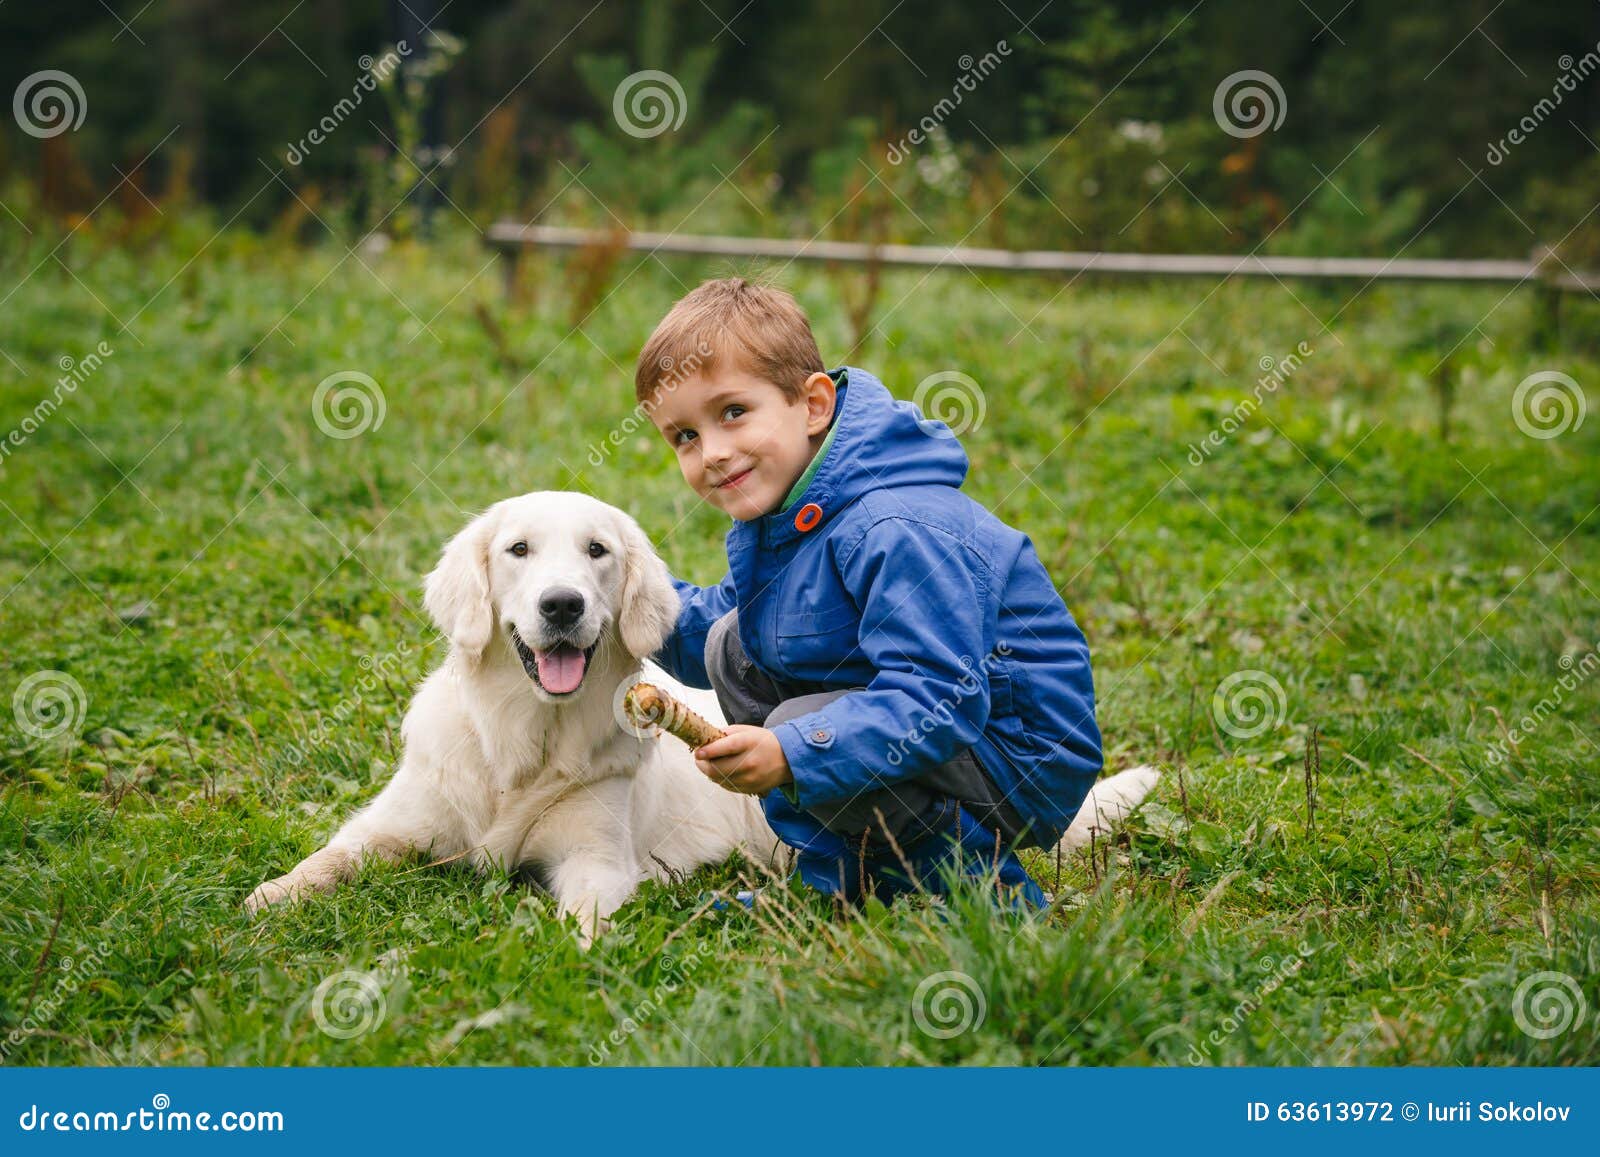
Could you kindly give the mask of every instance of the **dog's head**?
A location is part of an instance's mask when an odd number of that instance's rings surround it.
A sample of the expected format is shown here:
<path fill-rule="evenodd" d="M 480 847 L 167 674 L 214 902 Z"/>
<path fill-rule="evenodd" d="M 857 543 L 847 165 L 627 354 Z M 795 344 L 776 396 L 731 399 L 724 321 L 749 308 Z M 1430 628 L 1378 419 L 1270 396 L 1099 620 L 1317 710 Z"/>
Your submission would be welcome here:
<path fill-rule="evenodd" d="M 559 701 L 580 691 L 597 648 L 620 645 L 633 660 L 646 658 L 662 646 L 675 626 L 680 602 L 666 570 L 638 525 L 622 511 L 588 496 L 572 492 L 536 492 L 497 503 L 448 542 L 438 565 L 426 578 L 424 605 L 456 650 L 474 665 L 502 642 L 517 656 L 542 698 Z"/>

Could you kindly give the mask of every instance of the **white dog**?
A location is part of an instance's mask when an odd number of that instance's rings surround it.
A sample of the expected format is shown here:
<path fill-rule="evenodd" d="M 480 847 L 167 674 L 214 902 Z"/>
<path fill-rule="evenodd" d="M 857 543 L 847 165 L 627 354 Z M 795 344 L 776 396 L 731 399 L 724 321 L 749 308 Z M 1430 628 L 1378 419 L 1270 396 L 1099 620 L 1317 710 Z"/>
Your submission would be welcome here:
<path fill-rule="evenodd" d="M 638 734 L 622 725 L 617 705 L 622 691 L 641 677 L 658 684 L 716 723 L 723 719 L 713 694 L 686 688 L 643 660 L 661 647 L 675 627 L 680 602 L 664 567 L 637 524 L 624 513 L 585 494 L 538 491 L 497 503 L 451 540 L 425 583 L 424 605 L 452 644 L 445 663 L 422 683 L 402 724 L 404 751 L 399 769 L 374 801 L 351 818 L 327 844 L 284 875 L 261 884 L 245 901 L 250 911 L 339 886 L 369 855 L 395 859 L 419 851 L 443 860 L 467 855 L 478 868 L 533 866 L 564 914 L 574 915 L 587 945 L 645 878 L 662 878 L 723 860 L 734 850 L 772 867 L 781 843 L 766 823 L 757 799 L 717 787 L 697 770 L 688 747 L 674 739 Z M 1091 827 L 1105 832 L 1144 797 L 1157 779 L 1154 770 L 1139 767 L 1099 783 L 1062 842 L 1066 849 L 1089 843 Z"/>
<path fill-rule="evenodd" d="M 663 565 L 632 518 L 590 496 L 542 491 L 497 503 L 453 539 L 425 584 L 425 606 L 452 644 L 446 662 L 423 682 L 402 725 L 404 752 L 399 769 L 377 798 L 348 821 L 330 842 L 285 875 L 260 885 L 246 902 L 250 910 L 339 885 L 371 854 L 392 858 L 422 850 L 441 860 L 467 853 L 478 867 L 533 865 L 563 914 L 575 914 L 586 943 L 645 878 L 722 861 L 735 849 L 769 863 L 779 842 L 765 822 L 757 798 L 725 791 L 700 774 L 687 747 L 675 740 L 638 735 L 618 725 L 617 692 L 641 678 L 642 659 L 660 648 L 675 626 L 680 602 Z M 644 675 L 708 716 L 719 719 L 714 695 L 688 690 L 651 666 Z"/>

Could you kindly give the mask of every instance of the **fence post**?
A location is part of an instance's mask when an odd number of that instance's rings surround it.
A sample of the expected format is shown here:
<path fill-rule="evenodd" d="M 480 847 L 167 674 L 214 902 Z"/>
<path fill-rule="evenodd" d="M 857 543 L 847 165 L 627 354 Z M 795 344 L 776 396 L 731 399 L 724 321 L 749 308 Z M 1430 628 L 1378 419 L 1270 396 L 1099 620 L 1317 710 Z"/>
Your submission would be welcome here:
<path fill-rule="evenodd" d="M 499 246 L 504 294 L 508 303 L 515 304 L 519 298 L 520 246 L 514 244 Z"/>
<path fill-rule="evenodd" d="M 1536 290 L 1535 344 L 1540 348 L 1548 350 L 1558 345 L 1560 340 L 1560 310 L 1563 293 L 1556 281 L 1560 265 L 1554 258 L 1554 250 L 1547 246 L 1535 246 L 1529 257 L 1535 266 L 1538 283 Z"/>

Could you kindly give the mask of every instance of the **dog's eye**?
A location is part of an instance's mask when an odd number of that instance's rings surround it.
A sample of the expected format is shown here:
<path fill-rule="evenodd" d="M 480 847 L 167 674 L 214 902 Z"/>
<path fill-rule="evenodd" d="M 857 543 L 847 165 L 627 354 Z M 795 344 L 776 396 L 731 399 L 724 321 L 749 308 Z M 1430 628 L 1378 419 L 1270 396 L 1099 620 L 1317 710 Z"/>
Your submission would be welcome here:
<path fill-rule="evenodd" d="M 508 552 L 516 557 L 525 557 L 528 553 L 528 544 L 524 541 L 517 541 L 508 548 Z"/>
<path fill-rule="evenodd" d="M 588 553 L 591 558 L 599 559 L 609 553 L 605 545 L 597 541 L 591 541 L 588 547 Z"/>

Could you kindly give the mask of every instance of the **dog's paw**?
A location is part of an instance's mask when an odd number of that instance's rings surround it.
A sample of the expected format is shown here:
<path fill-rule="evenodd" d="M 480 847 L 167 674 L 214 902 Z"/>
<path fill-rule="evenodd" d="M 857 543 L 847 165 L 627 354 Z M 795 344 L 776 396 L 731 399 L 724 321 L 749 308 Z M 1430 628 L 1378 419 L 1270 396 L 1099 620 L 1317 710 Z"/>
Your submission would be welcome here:
<path fill-rule="evenodd" d="M 610 918 L 599 914 L 597 897 L 585 897 L 558 904 L 558 912 L 561 917 L 571 919 L 576 940 L 580 951 L 587 952 L 598 938 L 607 932 L 611 924 Z"/>
<path fill-rule="evenodd" d="M 593 945 L 596 939 L 607 931 L 610 925 L 609 919 L 595 918 L 592 914 L 577 913 L 576 941 L 581 952 L 587 952 Z"/>
<path fill-rule="evenodd" d="M 244 901 L 243 906 L 246 912 L 253 916 L 262 913 L 269 907 L 296 899 L 299 890 L 290 874 L 261 883 Z"/>

